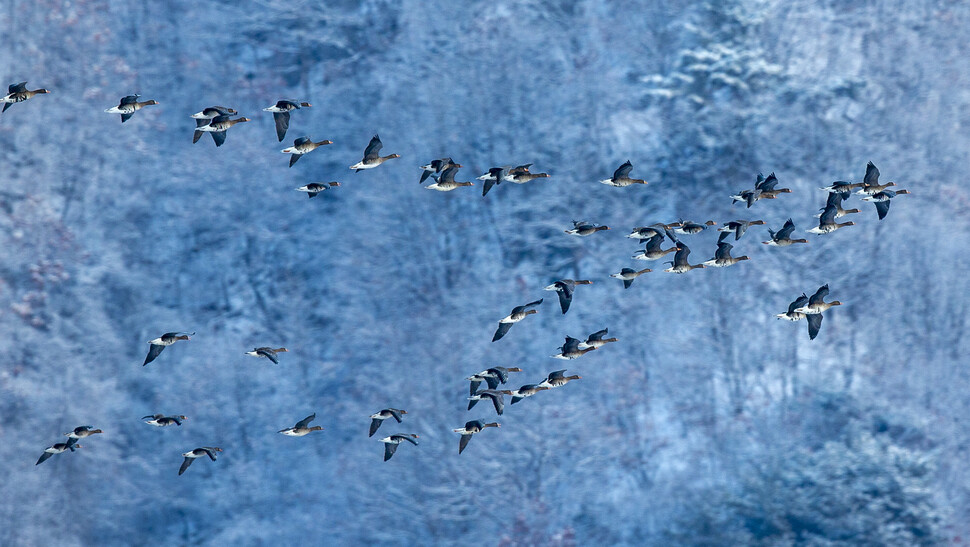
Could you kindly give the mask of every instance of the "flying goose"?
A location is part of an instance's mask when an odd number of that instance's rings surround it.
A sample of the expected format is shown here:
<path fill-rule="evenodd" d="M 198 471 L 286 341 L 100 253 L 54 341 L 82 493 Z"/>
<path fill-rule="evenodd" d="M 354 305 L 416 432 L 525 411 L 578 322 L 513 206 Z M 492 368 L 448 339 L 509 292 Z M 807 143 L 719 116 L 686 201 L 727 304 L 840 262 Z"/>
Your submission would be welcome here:
<path fill-rule="evenodd" d="M 179 468 L 178 475 L 183 474 L 187 468 L 191 465 L 194 460 L 201 457 L 208 456 L 213 461 L 217 460 L 216 452 L 220 452 L 223 450 L 218 447 L 201 447 L 182 454 L 184 456 L 184 460 Z"/>
<path fill-rule="evenodd" d="M 555 282 L 555 283 L 544 288 L 545 291 L 557 291 L 562 312 L 563 315 L 568 311 L 576 285 L 588 285 L 593 283 L 589 280 L 578 280 L 564 279 Z"/>
<path fill-rule="evenodd" d="M 566 369 L 555 371 L 548 374 L 547 378 L 538 385 L 541 386 L 551 388 L 555 388 L 563 386 L 573 380 L 581 379 L 582 377 L 577 375 L 569 376 L 564 375 Z"/>
<path fill-rule="evenodd" d="M 712 220 L 709 220 L 702 224 L 689 221 L 682 221 L 673 225 L 673 232 L 682 235 L 693 235 L 701 232 L 710 226 L 714 226 L 718 223 Z"/>
<path fill-rule="evenodd" d="M 475 420 L 466 422 L 463 428 L 455 429 L 453 431 L 461 434 L 459 446 L 459 453 L 460 455 L 467 446 L 473 435 L 478 433 L 489 427 L 500 427 L 500 423 L 485 423 L 481 420 Z"/>
<path fill-rule="evenodd" d="M 572 235 L 583 236 L 588 236 L 600 231 L 609 230 L 609 227 L 604 225 L 600 226 L 583 221 L 573 221 L 574 228 L 569 230 L 565 230 L 565 233 Z"/>
<path fill-rule="evenodd" d="M 797 311 L 795 311 L 807 304 L 810 298 L 803 292 L 798 298 L 791 302 L 786 313 L 778 314 L 776 316 L 777 318 L 795 322 L 805 317 L 805 314 Z"/>
<path fill-rule="evenodd" d="M 871 161 L 867 163 L 867 169 L 862 186 L 856 191 L 856 194 L 865 195 L 873 195 L 896 185 L 894 182 L 889 182 L 885 184 L 879 184 L 878 180 L 881 173 Z"/>
<path fill-rule="evenodd" d="M 310 183 L 295 189 L 298 191 L 306 192 L 308 194 L 308 198 L 312 198 L 327 189 L 338 187 L 342 184 L 333 180 L 332 182 L 322 183 Z M 293 157 L 299 157 L 298 155 Z"/>
<path fill-rule="evenodd" d="M 292 167 L 302 156 L 311 152 L 321 146 L 332 144 L 334 142 L 329 140 L 324 140 L 317 142 L 312 141 L 308 135 L 294 140 L 293 146 L 281 150 L 282 153 L 291 154 L 289 161 L 289 167 Z"/>
<path fill-rule="evenodd" d="M 190 116 L 196 120 L 196 128 L 193 135 L 193 145 L 201 138 L 204 133 L 200 128 L 209 124 L 211 120 L 219 116 L 230 116 L 238 113 L 235 109 L 219 106 L 213 106 L 205 108 L 201 111 Z M 210 133 L 213 137 L 215 142 L 215 135 Z"/>
<path fill-rule="evenodd" d="M 503 391 L 487 389 L 475 393 L 468 397 L 468 410 L 470 410 L 481 400 L 490 399 L 498 415 L 502 415 L 504 411 L 504 402 Z"/>
<path fill-rule="evenodd" d="M 770 246 L 778 246 L 780 247 L 789 246 L 795 243 L 808 243 L 807 239 L 793 239 L 790 237 L 796 227 L 790 217 L 784 225 L 782 229 L 777 232 L 772 231 L 769 227 L 769 235 L 772 239 L 761 242 Z"/>
<path fill-rule="evenodd" d="M 834 207 L 836 211 L 835 218 L 837 219 L 850 214 L 858 213 L 861 211 L 857 208 L 849 209 L 842 208 L 841 204 L 849 195 L 837 192 L 830 192 L 828 196 L 825 206 L 819 209 L 824 212 L 829 207 Z M 821 213 L 815 215 L 816 218 L 820 218 L 823 214 Z"/>
<path fill-rule="evenodd" d="M 828 283 L 819 288 L 809 299 L 808 304 L 797 309 L 794 311 L 808 315 L 816 314 L 820 314 L 832 307 L 841 305 L 841 301 L 824 302 L 823 300 L 829 293 Z"/>
<path fill-rule="evenodd" d="M 267 358 L 275 364 L 279 364 L 277 353 L 288 352 L 286 348 L 259 347 L 245 353 L 248 355 Z"/>
<path fill-rule="evenodd" d="M 618 273 L 611 274 L 610 277 L 616 278 L 622 280 L 624 284 L 624 288 L 628 289 L 636 278 L 641 275 L 653 271 L 650 269 L 637 270 L 625 267 Z"/>
<path fill-rule="evenodd" d="M 541 391 L 551 389 L 547 386 L 532 384 L 526 384 L 515 390 L 509 390 L 502 392 L 512 397 L 511 404 L 514 404 L 523 399 L 531 396 Z"/>
<path fill-rule="evenodd" d="M 830 204 L 825 207 L 819 218 L 819 225 L 806 231 L 819 235 L 832 232 L 840 228 L 854 225 L 855 223 L 851 221 L 840 223 L 835 222 L 837 211 L 837 206 Z M 839 194 L 830 194 L 834 196 Z"/>
<path fill-rule="evenodd" d="M 583 341 L 567 336 L 566 336 L 564 344 L 557 349 L 561 352 L 550 357 L 568 360 L 573 360 L 589 352 L 597 349 L 596 347 L 590 346 L 583 348 L 580 347 Z"/>
<path fill-rule="evenodd" d="M 349 167 L 357 172 L 362 170 L 374 168 L 380 165 L 387 160 L 401 157 L 397 154 L 393 154 L 386 156 L 380 156 L 380 152 L 383 146 L 379 136 L 375 134 L 365 149 L 363 157 L 361 161 Z"/>
<path fill-rule="evenodd" d="M 505 384 L 508 380 L 510 372 L 521 372 L 523 369 L 516 367 L 504 367 L 496 366 L 473 375 L 467 378 L 470 382 L 469 394 L 474 395 L 477 391 L 482 381 L 485 381 L 490 389 L 496 389 L 499 384 Z"/>
<path fill-rule="evenodd" d="M 455 181 L 455 177 L 460 167 L 457 165 L 451 165 L 443 170 L 440 176 L 431 175 L 435 182 L 424 188 L 431 190 L 443 191 L 451 191 L 464 186 L 474 186 L 471 181 L 461 182 Z"/>
<path fill-rule="evenodd" d="M 303 107 L 311 107 L 312 105 L 307 102 L 300 102 L 292 100 L 279 100 L 272 106 L 262 109 L 265 111 L 273 113 L 278 141 L 282 142 L 288 129 L 291 111 Z"/>
<path fill-rule="evenodd" d="M 647 181 L 640 179 L 632 179 L 629 175 L 633 168 L 632 163 L 628 160 L 617 168 L 611 178 L 602 180 L 600 182 L 607 185 L 615 187 L 626 187 L 635 184 L 648 184 Z"/>
<path fill-rule="evenodd" d="M 543 299 L 540 300 L 528 303 L 524 305 L 514 307 L 509 315 L 499 320 L 499 325 L 492 338 L 492 343 L 505 336 L 514 324 L 521 321 L 531 314 L 538 313 L 534 308 L 542 303 Z"/>
<path fill-rule="evenodd" d="M 150 350 L 142 366 L 144 366 L 155 360 L 164 349 L 178 341 L 183 340 L 189 340 L 191 335 L 196 333 L 170 332 L 148 342 L 150 345 Z"/>
<path fill-rule="evenodd" d="M 314 413 L 299 421 L 292 427 L 278 431 L 278 433 L 289 436 L 295 436 L 302 437 L 314 431 L 319 431 L 324 429 L 320 426 L 315 426 L 309 427 L 308 424 L 314 420 L 316 415 L 315 413 Z"/>
<path fill-rule="evenodd" d="M 171 425 L 175 425 L 180 426 L 182 421 L 186 420 L 185 415 L 166 416 L 162 414 L 156 414 L 152 415 L 148 415 L 141 418 L 144 420 L 148 420 L 144 423 L 157 427 L 163 427 Z"/>
<path fill-rule="evenodd" d="M 243 117 L 232 119 L 227 115 L 220 115 L 215 117 L 206 125 L 198 126 L 195 132 L 208 132 L 212 135 L 213 140 L 217 147 L 221 146 L 225 142 L 228 129 L 239 123 L 251 121 L 249 118 Z"/>
<path fill-rule="evenodd" d="M 67 442 L 60 443 L 56 443 L 45 449 L 40 457 L 34 465 L 39 465 L 54 455 L 62 453 L 68 450 L 74 452 L 77 448 L 81 448 L 83 446 L 77 443 L 77 438 L 69 438 Z"/>
<path fill-rule="evenodd" d="M 675 254 L 674 259 L 671 263 L 671 267 L 664 270 L 664 272 L 681 274 L 686 273 L 694 269 L 706 268 L 704 264 L 692 265 L 688 263 L 688 257 L 691 251 L 687 245 L 678 241 L 677 243 L 678 249 Z"/>
<path fill-rule="evenodd" d="M 863 197 L 862 200 L 872 202 L 876 209 L 879 220 L 883 219 L 887 216 L 890 206 L 890 200 L 896 196 L 902 194 L 911 194 L 907 189 L 895 191 L 885 190 Z"/>
<path fill-rule="evenodd" d="M 617 342 L 618 338 L 603 338 L 608 335 L 608 328 L 594 332 L 587 337 L 586 341 L 579 344 L 579 349 L 583 349 L 591 347 L 597 349 L 609 343 Z"/>
<path fill-rule="evenodd" d="M 5 103 L 1 112 L 5 112 L 12 104 L 22 102 L 32 98 L 37 95 L 50 93 L 47 89 L 27 90 L 26 86 L 27 82 L 8 85 L 8 94 L 0 98 L 0 102 Z"/>
<path fill-rule="evenodd" d="M 433 160 L 428 164 L 421 166 L 422 172 L 419 182 L 419 184 L 423 183 L 430 175 L 440 173 L 445 169 L 451 166 L 463 167 L 461 165 L 456 163 L 450 158 L 442 158 Z"/>
<path fill-rule="evenodd" d="M 662 249 L 663 236 L 659 234 L 648 239 L 646 243 L 646 248 L 635 253 L 631 258 L 638 260 L 656 260 L 661 258 L 672 252 L 678 252 L 681 248 L 676 240 L 674 240 L 675 246 L 667 249 Z"/>
<path fill-rule="evenodd" d="M 750 259 L 748 256 L 732 257 L 730 253 L 733 247 L 734 246 L 726 242 L 722 241 L 718 243 L 714 258 L 703 263 L 705 265 L 711 267 L 726 267 L 734 265 L 741 261 Z"/>
<path fill-rule="evenodd" d="M 418 443 L 415 439 L 420 437 L 416 434 L 396 434 L 380 439 L 380 442 L 385 443 L 384 460 L 386 462 L 392 457 L 401 443 L 406 441 L 411 443 L 417 447 Z"/>
<path fill-rule="evenodd" d="M 373 436 L 380 427 L 385 419 L 394 418 L 398 423 L 402 423 L 402 415 L 408 413 L 404 410 L 400 409 L 386 408 L 370 416 L 371 422 L 369 432 L 369 437 Z"/>
<path fill-rule="evenodd" d="M 122 123 L 131 118 L 136 111 L 146 106 L 159 104 L 156 100 L 138 101 L 139 94 L 122 97 L 120 101 L 119 105 L 105 110 L 106 113 L 116 114 L 120 114 Z"/>
<path fill-rule="evenodd" d="M 100 429 L 93 429 L 93 426 L 87 425 L 85 426 L 79 426 L 75 428 L 70 432 L 64 434 L 64 435 L 74 439 L 79 439 L 88 437 L 95 434 L 100 434 L 104 432 Z"/>
<path fill-rule="evenodd" d="M 506 173 L 502 179 L 506 181 L 518 184 L 522 184 L 538 178 L 547 178 L 551 175 L 547 173 L 531 173 L 529 170 L 532 165 L 531 163 L 511 168 Z"/>
<path fill-rule="evenodd" d="M 489 191 L 494 185 L 499 185 L 503 180 L 511 166 L 503 166 L 501 167 L 492 167 L 484 174 L 478 177 L 477 180 L 481 180 L 484 182 L 482 196 L 486 196 Z"/>
<path fill-rule="evenodd" d="M 756 225 L 763 225 L 766 223 L 762 220 L 755 220 L 751 221 L 738 219 L 740 220 L 729 221 L 717 231 L 722 233 L 721 234 L 718 241 L 721 242 L 732 233 L 734 234 L 736 242 L 745 233 L 749 226 Z"/>

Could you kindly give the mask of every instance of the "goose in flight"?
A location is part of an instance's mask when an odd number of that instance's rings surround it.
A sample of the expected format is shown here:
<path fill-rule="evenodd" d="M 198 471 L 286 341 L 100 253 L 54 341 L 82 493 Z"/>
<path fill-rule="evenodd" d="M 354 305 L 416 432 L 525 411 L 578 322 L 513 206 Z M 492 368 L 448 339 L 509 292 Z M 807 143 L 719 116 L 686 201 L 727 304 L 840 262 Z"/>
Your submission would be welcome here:
<path fill-rule="evenodd" d="M 407 414 L 405 410 L 400 409 L 386 408 L 370 416 L 371 422 L 368 437 L 373 436 L 380 427 L 385 419 L 394 418 L 398 423 L 402 423 L 402 415 Z"/>
<path fill-rule="evenodd" d="M 394 454 L 401 443 L 406 441 L 411 443 L 417 447 L 418 443 L 415 439 L 420 437 L 416 434 L 395 434 L 381 439 L 379 441 L 385 444 L 384 461 L 388 461 Z"/>
<path fill-rule="evenodd" d="M 251 356 L 267 358 L 275 364 L 279 364 L 277 353 L 288 352 L 287 348 L 281 348 L 259 347 L 245 353 Z"/>
<path fill-rule="evenodd" d="M 124 96 L 120 101 L 119 105 L 105 110 L 106 113 L 116 114 L 120 114 L 122 123 L 131 118 L 135 112 L 146 106 L 155 105 L 159 104 L 156 100 L 138 101 L 139 95 Z"/>
<path fill-rule="evenodd" d="M 57 443 L 45 449 L 40 457 L 34 465 L 39 465 L 54 455 L 62 453 L 69 450 L 73 452 L 78 448 L 83 446 L 77 443 L 77 438 L 69 438 L 67 442 Z"/>
<path fill-rule="evenodd" d="M 4 103 L 2 110 L 0 112 L 5 112 L 12 104 L 22 102 L 30 99 L 39 94 L 44 94 L 51 93 L 46 89 L 42 88 L 35 90 L 28 90 L 26 86 L 27 82 L 8 85 L 8 94 L 0 98 L 0 102 Z"/>
<path fill-rule="evenodd" d="M 182 454 L 184 458 L 177 475 L 182 475 L 195 459 L 202 457 L 207 456 L 213 461 L 217 460 L 216 452 L 220 452 L 223 450 L 218 447 L 200 447 Z"/>
<path fill-rule="evenodd" d="M 563 315 L 568 311 L 576 285 L 588 285 L 593 283 L 589 280 L 580 280 L 562 279 L 544 288 L 544 290 L 551 291 L 556 291 L 558 295 L 562 313 Z"/>
<path fill-rule="evenodd" d="M 281 150 L 282 153 L 291 154 L 289 161 L 289 167 L 292 167 L 302 156 L 311 152 L 321 146 L 333 144 L 333 141 L 328 140 L 324 140 L 316 142 L 312 141 L 308 135 L 294 140 L 293 146 Z"/>
<path fill-rule="evenodd" d="M 300 102 L 292 100 L 279 100 L 273 105 L 262 110 L 273 113 L 276 131 L 279 142 L 282 142 L 288 129 L 290 118 L 290 112 L 294 110 L 313 106 L 307 102 Z"/>
<path fill-rule="evenodd" d="M 298 191 L 306 192 L 308 194 L 308 198 L 312 198 L 316 196 L 320 193 L 328 189 L 338 187 L 342 184 L 333 180 L 332 182 L 322 183 L 310 183 L 295 189 Z"/>
<path fill-rule="evenodd" d="M 163 334 L 159 337 L 148 342 L 150 345 L 150 349 L 142 366 L 144 366 L 155 360 L 164 349 L 178 341 L 183 340 L 189 340 L 191 335 L 196 333 L 172 332 Z"/>
<path fill-rule="evenodd" d="M 492 343 L 505 336 L 514 324 L 523 320 L 529 315 L 537 313 L 536 307 L 542 303 L 543 299 L 542 299 L 519 306 L 513 308 L 509 315 L 499 320 L 499 325 L 493 336 Z"/>
<path fill-rule="evenodd" d="M 292 427 L 278 431 L 278 433 L 289 436 L 295 436 L 302 437 L 314 431 L 319 431 L 324 429 L 320 426 L 314 426 L 310 427 L 309 423 L 315 419 L 316 414 L 314 413 L 299 421 Z"/>
<path fill-rule="evenodd" d="M 636 270 L 631 268 L 623 267 L 621 271 L 610 275 L 610 277 L 616 278 L 622 280 L 624 284 L 624 288 L 627 289 L 631 286 L 634 280 L 639 276 L 652 271 L 651 269 Z"/>
<path fill-rule="evenodd" d="M 383 145 L 379 136 L 375 134 L 365 149 L 363 157 L 361 161 L 349 167 L 357 172 L 362 170 L 375 168 L 390 159 L 399 158 L 399 154 L 393 154 L 385 156 L 379 156 Z"/>
<path fill-rule="evenodd" d="M 461 454 L 467 446 L 473 435 L 479 433 L 485 429 L 491 427 L 500 427 L 500 423 L 486 423 L 481 420 L 474 420 L 466 422 L 463 428 L 455 429 L 453 431 L 461 434 L 459 446 L 459 454 Z"/>
<path fill-rule="evenodd" d="M 649 184 L 644 180 L 631 178 L 629 175 L 633 168 L 632 163 L 628 160 L 617 168 L 611 178 L 602 180 L 600 182 L 607 185 L 615 187 L 626 187 L 635 184 Z"/>

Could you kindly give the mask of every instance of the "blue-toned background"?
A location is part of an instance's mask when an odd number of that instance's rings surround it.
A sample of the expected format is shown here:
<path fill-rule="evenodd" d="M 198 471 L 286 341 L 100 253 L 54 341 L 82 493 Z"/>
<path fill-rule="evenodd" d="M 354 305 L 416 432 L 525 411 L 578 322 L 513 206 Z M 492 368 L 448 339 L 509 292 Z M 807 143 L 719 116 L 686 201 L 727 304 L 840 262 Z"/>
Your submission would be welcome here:
<path fill-rule="evenodd" d="M 0 114 L 0 520 L 0 544 L 243 544 L 728 545 L 955 544 L 970 535 L 970 494 L 967 354 L 970 64 L 964 48 L 970 5 L 951 1 L 510 1 L 146 2 L 6 0 L 0 7 L 0 80 L 53 91 Z M 674 276 L 629 258 L 638 248 L 628 229 L 661 221 L 763 219 L 775 230 L 791 216 L 802 235 L 827 197 L 818 188 L 836 180 L 861 180 L 868 160 L 913 195 L 897 198 L 887 219 L 853 196 L 855 226 L 785 249 L 767 248 L 765 227 L 753 227 L 733 250 L 752 259 L 735 267 Z M 508 407 L 500 428 L 477 435 L 459 458 L 454 427 L 494 412 L 484 404 L 467 413 L 467 375 L 495 365 L 522 367 L 513 388 L 564 366 L 584 379 Z M 465 165 L 457 179 L 469 181 L 493 165 L 529 163 L 552 176 L 526 185 L 502 184 L 482 199 L 480 184 L 445 194 L 423 190 L 418 166 L 444 155 Z M 775 320 L 794 297 L 826 283 L 844 305 L 827 313 L 818 339 L 809 342 L 804 325 Z M 381 443 L 366 436 L 369 414 L 388 406 L 409 410 L 405 422 L 381 428 L 422 435 L 383 464 Z M 231 129 L 221 149 L 207 137 L 192 146 L 193 113 L 218 103 L 254 120 Z M 549 358 L 567 335 L 582 337 L 606 326 L 620 341 L 567 364 Z M 727 197 L 772 170 L 792 192 L 745 210 Z M 81 423 L 105 429 L 76 452 L 33 465 L 44 448 Z M 278 144 L 267 107 L 282 97 L 314 103 L 293 114 L 286 142 Z M 357 174 L 349 170 L 375 132 L 399 159 Z M 590 279 L 565 317 L 544 286 L 561 277 Z M 496 321 L 517 305 L 545 296 L 539 312 L 491 344 Z M 103 111 L 131 92 L 160 101 L 123 124 Z M 280 150 L 301 135 L 335 141 L 289 168 Z M 173 329 L 197 332 L 142 368 L 148 340 Z M 649 185 L 615 189 L 597 183 L 628 158 Z M 180 454 L 202 444 L 225 448 L 218 462 L 200 461 L 179 478 Z M 275 433 L 314 411 L 325 431 L 295 440 Z M 716 232 L 685 237 L 696 263 L 713 256 Z M 656 269 L 626 290 L 607 274 L 637 265 Z M 151 428 L 138 419 L 156 412 L 189 416 L 183 427 Z M 582 218 L 614 228 L 582 240 L 562 233 Z M 278 366 L 243 354 L 262 345 L 288 347 Z M 332 179 L 343 185 L 310 201 L 294 187 Z"/>

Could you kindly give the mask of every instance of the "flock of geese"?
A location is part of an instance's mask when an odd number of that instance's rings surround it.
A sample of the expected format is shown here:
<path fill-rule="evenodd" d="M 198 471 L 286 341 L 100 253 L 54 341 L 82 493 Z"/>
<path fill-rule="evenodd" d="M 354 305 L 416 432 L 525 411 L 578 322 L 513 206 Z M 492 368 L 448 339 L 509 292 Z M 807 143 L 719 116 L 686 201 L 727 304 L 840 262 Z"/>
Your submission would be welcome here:
<path fill-rule="evenodd" d="M 766 225 L 762 219 L 725 221 L 717 230 L 719 235 L 713 258 L 698 264 L 689 264 L 690 247 L 682 240 L 717 225 L 715 221 L 660 223 L 634 228 L 628 236 L 645 246 L 630 257 L 635 260 L 653 261 L 675 253 L 664 272 L 682 274 L 709 267 L 730 267 L 750 258 L 730 255 L 734 245 L 727 240 L 739 241 L 752 226 Z M 821 189 L 828 193 L 817 226 L 806 231 L 822 236 L 855 223 L 836 221 L 844 216 L 861 212 L 857 209 L 843 209 L 842 204 L 855 192 L 864 201 L 873 202 L 879 220 L 886 218 L 892 199 L 908 190 L 889 190 L 895 183 L 879 184 L 879 170 L 869 161 L 862 183 L 837 181 Z M 520 368 L 495 366 L 469 376 L 468 411 L 480 401 L 490 401 L 497 415 L 504 414 L 506 395 L 513 404 L 542 392 L 562 387 L 582 376 L 565 374 L 566 369 L 551 371 L 541 382 L 524 384 L 517 389 L 501 389 Z M 824 312 L 842 302 L 824 302 L 830 290 L 826 283 L 810 297 L 803 293 L 776 317 L 794 322 L 806 319 L 810 340 L 818 336 Z M 190 116 L 196 120 L 193 144 L 208 133 L 217 147 L 224 145 L 228 130 L 238 124 L 251 121 L 230 107 L 212 106 Z M 461 166 L 449 157 L 437 159 L 421 166 L 420 183 L 433 180 L 426 188 L 439 191 L 451 191 L 474 183 L 455 179 Z M 483 196 L 503 182 L 522 184 L 551 175 L 530 172 L 531 164 L 493 167 L 476 179 L 483 182 Z M 589 335 L 584 341 L 567 336 L 554 359 L 574 360 L 616 341 L 605 328 Z M 773 172 L 767 178 L 759 174 L 754 187 L 731 194 L 732 203 L 744 203 L 747 209 L 762 199 L 775 199 L 792 189 L 777 188 L 778 180 Z M 513 307 L 509 314 L 499 320 L 491 342 L 497 342 L 507 335 L 513 326 L 538 312 L 544 298 Z M 312 106 L 307 101 L 281 100 L 263 110 L 273 114 L 279 143 L 286 137 L 292 111 Z M 103 432 L 91 426 L 80 426 L 65 434 L 69 439 L 46 448 L 37 462 L 38 466 L 54 455 L 80 448 L 79 440 Z M 356 172 L 378 167 L 399 154 L 381 155 L 383 144 L 376 134 L 365 148 L 361 160 L 349 167 Z M 557 293 L 561 314 L 567 314 L 577 287 L 594 283 L 590 280 L 560 279 L 543 289 Z M 157 359 L 166 347 L 188 339 L 196 333 L 168 332 L 150 341 L 143 367 Z M 769 228 L 765 246 L 781 247 L 808 243 L 808 239 L 793 239 L 795 225 L 790 217 L 778 231 Z M 139 109 L 160 104 L 154 100 L 140 101 L 138 95 L 128 95 L 105 113 L 120 114 L 122 123 L 128 121 Z M 315 141 L 304 135 L 280 152 L 290 154 L 290 168 L 303 156 L 333 142 L 329 140 Z M 9 85 L 8 94 L 2 98 L 4 112 L 12 105 L 50 92 L 45 89 L 28 90 L 25 82 Z M 473 435 L 501 424 L 477 418 L 452 431 L 460 434 L 459 455 L 464 451 Z M 633 163 L 626 161 L 602 184 L 617 187 L 648 184 L 646 180 L 632 178 Z M 386 407 L 370 416 L 369 438 L 373 436 L 388 418 L 402 424 L 406 410 Z M 384 461 L 390 460 L 401 443 L 418 444 L 418 434 L 396 433 L 379 439 L 384 445 Z M 204 446 L 185 452 L 178 474 L 184 473 L 194 460 L 206 457 L 215 462 L 221 447 Z M 283 435 L 301 437 L 324 428 L 309 425 L 316 417 L 315 413 L 278 432 Z M 611 228 L 586 221 L 573 221 L 573 227 L 563 231 L 569 235 L 585 238 Z M 146 424 L 158 427 L 181 426 L 186 416 L 154 414 L 142 417 Z M 628 290 L 638 277 L 653 270 L 624 267 L 610 277 L 621 280 Z M 279 365 L 279 355 L 288 349 L 265 346 L 245 353 Z M 312 197 L 341 185 L 337 181 L 309 183 L 296 189 Z M 483 381 L 488 388 L 479 389 Z"/>

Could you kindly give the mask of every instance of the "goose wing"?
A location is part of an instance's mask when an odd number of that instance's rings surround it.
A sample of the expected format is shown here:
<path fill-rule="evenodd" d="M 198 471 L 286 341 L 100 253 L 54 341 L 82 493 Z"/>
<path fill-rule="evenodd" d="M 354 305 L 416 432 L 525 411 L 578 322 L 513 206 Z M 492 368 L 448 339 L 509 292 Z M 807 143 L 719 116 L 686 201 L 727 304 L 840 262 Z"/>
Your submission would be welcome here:
<path fill-rule="evenodd" d="M 288 129 L 290 118 L 289 112 L 274 112 L 275 127 L 279 142 L 282 142 Z M 280 104 L 286 101 L 280 101 L 276 104 L 279 108 Z"/>
<path fill-rule="evenodd" d="M 148 364 L 157 358 L 160 353 L 166 348 L 162 345 L 150 344 L 150 349 L 143 364 L 143 366 Z"/>
<path fill-rule="evenodd" d="M 369 431 L 369 437 L 373 436 L 383 423 L 383 420 L 375 418 L 371 420 Z"/>
<path fill-rule="evenodd" d="M 807 315 L 808 327 L 808 331 L 810 338 L 810 340 L 814 340 L 818 334 L 823 319 L 823 315 L 819 313 L 820 314 L 811 314 Z"/>
<path fill-rule="evenodd" d="M 810 297 L 809 301 L 809 305 L 816 305 L 822 303 L 824 298 L 829 294 L 829 288 L 827 284 L 821 287 Z"/>
<path fill-rule="evenodd" d="M 309 423 L 315 419 L 315 413 L 296 423 L 295 428 L 298 429 L 307 427 Z"/>
<path fill-rule="evenodd" d="M 378 135 L 375 134 L 372 138 L 369 143 L 365 149 L 363 158 L 365 161 L 372 160 L 378 158 L 383 145 Z"/>
<path fill-rule="evenodd" d="M 880 173 L 874 164 L 870 160 L 867 164 L 866 173 L 864 179 L 864 184 L 868 186 L 869 185 L 877 185 Z"/>
<path fill-rule="evenodd" d="M 615 181 L 619 179 L 628 177 L 633 167 L 631 162 L 628 160 L 617 168 L 611 179 Z"/>
<path fill-rule="evenodd" d="M 178 474 L 179 475 L 183 474 L 188 467 L 192 464 L 194 458 L 185 457 L 179 469 Z"/>
<path fill-rule="evenodd" d="M 396 451 L 398 447 L 398 444 L 392 443 L 384 443 L 385 450 L 384 451 L 384 462 L 388 461 L 393 455 Z"/>
<path fill-rule="evenodd" d="M 795 226 L 791 218 L 789 218 L 784 225 L 782 229 L 775 233 L 773 239 L 780 240 L 789 239 L 794 230 Z"/>

